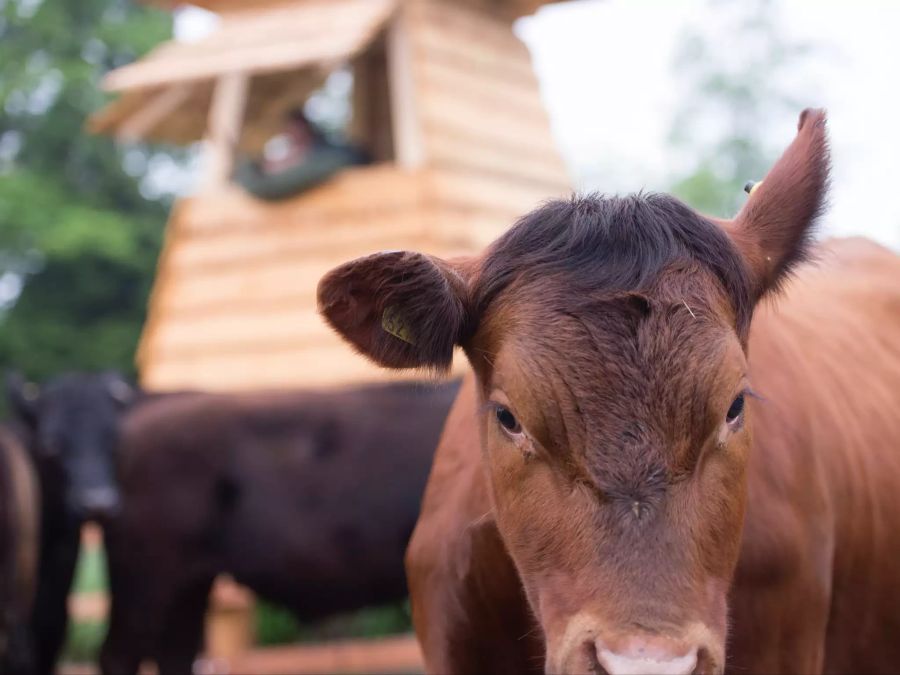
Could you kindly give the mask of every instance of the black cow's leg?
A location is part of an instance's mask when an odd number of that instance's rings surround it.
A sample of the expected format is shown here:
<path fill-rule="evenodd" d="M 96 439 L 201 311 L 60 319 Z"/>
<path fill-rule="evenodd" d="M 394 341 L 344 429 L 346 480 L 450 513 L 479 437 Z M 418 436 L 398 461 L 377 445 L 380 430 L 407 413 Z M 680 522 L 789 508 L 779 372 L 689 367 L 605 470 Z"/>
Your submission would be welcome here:
<path fill-rule="evenodd" d="M 100 668 L 103 675 L 135 675 L 144 659 L 150 658 L 153 641 L 153 627 L 161 625 L 163 618 L 162 610 L 154 600 L 160 596 L 160 585 L 165 577 L 164 573 L 147 554 L 124 527 L 123 523 L 128 521 L 109 524 L 105 529 L 105 540 L 111 601 L 109 627 L 100 655 Z"/>
<path fill-rule="evenodd" d="M 44 535 L 42 546 L 38 585 L 31 625 L 35 655 L 35 664 L 37 675 L 49 675 L 54 672 L 57 659 L 64 643 L 68 621 L 68 597 L 74 574 L 80 543 L 80 527 L 75 524 L 54 536 Z"/>
<path fill-rule="evenodd" d="M 111 599 L 109 629 L 100 654 L 100 670 L 105 675 L 134 675 L 138 670 L 142 659 L 149 649 L 148 641 L 144 627 L 150 619 L 142 610 L 141 604 L 120 578 L 117 584 L 115 577 L 111 575 L 110 595 Z"/>
<path fill-rule="evenodd" d="M 163 629 L 157 649 L 156 659 L 160 675 L 180 675 L 191 672 L 194 660 L 203 646 L 204 621 L 213 578 L 207 580 L 196 582 L 180 593 L 174 600 L 167 611 Z"/>
<path fill-rule="evenodd" d="M 0 672 L 7 672 L 11 675 L 31 675 L 35 672 L 35 653 L 32 642 L 31 631 L 26 622 L 14 615 L 8 634 L 7 651 L 5 661 L 0 654 Z"/>

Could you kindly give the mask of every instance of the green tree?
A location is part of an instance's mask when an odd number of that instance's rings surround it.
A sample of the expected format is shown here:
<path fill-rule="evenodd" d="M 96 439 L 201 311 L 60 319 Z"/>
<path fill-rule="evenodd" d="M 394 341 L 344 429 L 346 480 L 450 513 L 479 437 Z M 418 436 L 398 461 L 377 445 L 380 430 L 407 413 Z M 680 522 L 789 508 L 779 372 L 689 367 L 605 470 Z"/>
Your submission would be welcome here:
<path fill-rule="evenodd" d="M 778 4 L 773 0 L 709 0 L 702 23 L 688 29 L 675 56 L 673 75 L 683 88 L 682 102 L 673 119 L 669 137 L 674 149 L 682 154 L 680 164 L 686 168 L 673 177 L 671 191 L 699 210 L 714 215 L 726 217 L 734 214 L 746 198 L 741 189 L 747 181 L 761 179 L 777 155 L 778 147 L 767 134 L 774 124 L 786 124 L 811 102 L 801 98 L 809 83 L 800 89 L 792 77 L 813 50 L 812 45 L 793 42 L 784 35 L 779 19 Z"/>
<path fill-rule="evenodd" d="M 152 192 L 146 178 L 152 166 L 166 160 L 169 155 L 148 147 L 118 148 L 111 139 L 87 134 L 83 129 L 87 116 L 105 102 L 98 83 L 105 71 L 132 61 L 171 34 L 171 15 L 125 0 L 0 0 L 0 369 L 16 367 L 39 379 L 63 370 L 116 367 L 130 373 L 170 197 Z"/>

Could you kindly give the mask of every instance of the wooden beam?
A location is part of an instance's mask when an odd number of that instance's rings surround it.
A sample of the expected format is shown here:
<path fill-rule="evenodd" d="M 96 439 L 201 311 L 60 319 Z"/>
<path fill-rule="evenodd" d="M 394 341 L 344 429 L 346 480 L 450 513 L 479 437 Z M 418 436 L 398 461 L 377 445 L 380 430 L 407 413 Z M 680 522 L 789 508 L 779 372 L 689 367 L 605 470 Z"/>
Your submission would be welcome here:
<path fill-rule="evenodd" d="M 402 169 L 417 169 L 423 166 L 426 160 L 419 106 L 415 68 L 414 55 L 411 42 L 412 36 L 410 27 L 411 17 L 408 5 L 404 4 L 397 11 L 389 24 L 387 36 L 387 55 L 390 86 L 391 111 L 396 163 Z"/>
<path fill-rule="evenodd" d="M 253 8 L 225 18 L 212 33 L 200 41 L 189 43 L 172 40 L 157 47 L 142 59 L 109 72 L 103 79 L 102 85 L 106 90 L 117 91 L 212 79 L 229 72 L 263 73 L 299 69 L 318 63 L 327 64 L 351 58 L 365 47 L 395 9 L 398 0 L 328 0 L 324 2 L 301 2 L 294 0 L 269 7 Z"/>
<path fill-rule="evenodd" d="M 188 100 L 192 94 L 193 88 L 188 85 L 177 85 L 166 89 L 155 95 L 139 109 L 119 123 L 116 133 L 117 140 L 125 142 L 132 142 L 144 139 L 151 130 Z"/>
<path fill-rule="evenodd" d="M 322 673 L 366 674 L 377 673 L 423 672 L 424 666 L 420 649 L 414 635 L 402 635 L 371 639 L 345 640 L 321 644 L 288 645 L 251 651 L 228 663 L 230 673 L 293 673 L 297 675 L 314 675 Z"/>
<path fill-rule="evenodd" d="M 210 595 L 205 624 L 205 654 L 213 663 L 237 659 L 249 651 L 255 640 L 255 630 L 254 613 L 255 597 L 251 590 L 236 583 L 230 575 L 220 575 L 216 580 Z"/>
<path fill-rule="evenodd" d="M 351 40 L 327 33 L 320 36 L 298 42 L 278 42 L 237 47 L 231 50 L 217 49 L 208 51 L 199 47 L 175 45 L 167 51 L 156 56 L 152 54 L 144 59 L 111 72 L 103 78 L 102 87 L 108 91 L 119 91 L 178 83 L 188 83 L 210 79 L 223 74 L 244 71 L 260 73 L 299 69 L 315 63 L 339 60 L 355 52 L 362 36 L 353 35 Z"/>
<path fill-rule="evenodd" d="M 249 77 L 245 72 L 224 74 L 217 80 L 209 115 L 205 170 L 206 176 L 205 189 L 214 189 L 229 181 L 233 169 L 235 149 L 239 141 L 246 102 Z"/>

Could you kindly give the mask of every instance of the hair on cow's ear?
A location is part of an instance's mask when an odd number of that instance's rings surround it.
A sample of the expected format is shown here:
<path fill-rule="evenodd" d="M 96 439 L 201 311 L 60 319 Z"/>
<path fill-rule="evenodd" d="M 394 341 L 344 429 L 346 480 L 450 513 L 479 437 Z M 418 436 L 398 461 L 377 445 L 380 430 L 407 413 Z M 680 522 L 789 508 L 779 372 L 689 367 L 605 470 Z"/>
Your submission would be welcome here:
<path fill-rule="evenodd" d="M 464 262 L 450 262 L 419 253 L 400 251 L 391 251 L 372 255 L 349 262 L 329 272 L 320 282 L 318 288 L 318 307 L 325 320 L 357 350 L 380 365 L 391 368 L 431 368 L 445 372 L 451 365 L 454 347 L 466 338 L 470 322 L 466 266 Z"/>
<path fill-rule="evenodd" d="M 824 209 L 829 180 L 830 163 L 825 110 L 806 109 L 800 114 L 797 136 L 762 181 L 754 186 L 742 210 L 732 222 L 726 224 L 726 228 L 741 252 L 748 266 L 755 299 L 778 287 L 794 266 L 808 257 L 817 218 L 821 215 Z"/>
<path fill-rule="evenodd" d="M 40 396 L 40 388 L 37 384 L 27 381 L 20 372 L 10 372 L 6 378 L 7 398 L 14 416 L 29 427 L 35 426 L 38 412 L 38 403 Z"/>

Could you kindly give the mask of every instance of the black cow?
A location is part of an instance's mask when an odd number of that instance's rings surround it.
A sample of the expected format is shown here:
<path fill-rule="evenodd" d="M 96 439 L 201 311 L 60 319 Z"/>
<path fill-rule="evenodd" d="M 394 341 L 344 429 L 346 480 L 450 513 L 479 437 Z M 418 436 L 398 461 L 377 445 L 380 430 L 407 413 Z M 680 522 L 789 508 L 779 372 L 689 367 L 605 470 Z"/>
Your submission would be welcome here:
<path fill-rule="evenodd" d="M 33 652 L 28 624 L 31 614 L 37 578 L 40 498 L 36 476 L 26 448 L 27 439 L 23 437 L 23 431 L 8 424 L 0 424 L 0 673 L 29 673 L 33 667 Z"/>
<path fill-rule="evenodd" d="M 8 393 L 14 415 L 30 436 L 30 452 L 36 469 L 41 496 L 40 542 L 38 583 L 31 623 L 31 634 L 36 656 L 35 667 L 39 675 L 52 673 L 64 640 L 67 624 L 67 599 L 72 582 L 79 549 L 81 526 L 90 519 L 104 524 L 121 507 L 115 474 L 115 451 L 118 440 L 118 422 L 123 409 L 132 402 L 135 394 L 130 385 L 115 372 L 97 374 L 67 374 L 54 379 L 41 388 L 26 382 L 19 376 L 10 376 L 8 383 Z"/>
<path fill-rule="evenodd" d="M 228 395 L 185 394 L 139 403 L 127 414 L 122 430 L 120 483 L 123 496 L 123 511 L 107 531 L 112 599 L 110 630 L 100 658 L 104 673 L 134 673 L 142 659 L 155 659 L 162 673 L 188 673 L 201 644 L 208 594 L 216 574 L 228 573 L 263 597 L 290 607 L 302 620 L 316 619 L 332 613 L 398 600 L 407 594 L 402 558 L 414 525 L 433 452 L 459 384 L 432 385 L 408 383 L 364 387 L 340 391 Z"/>

